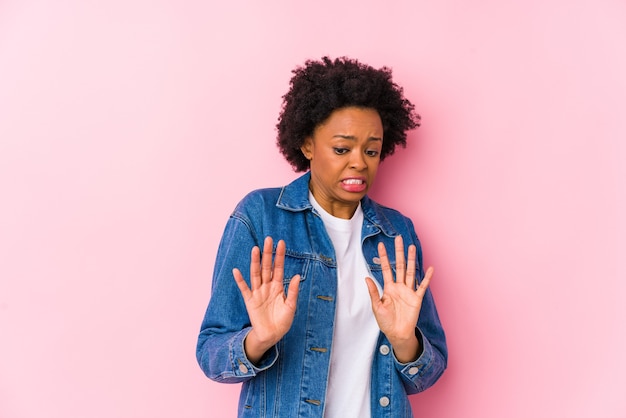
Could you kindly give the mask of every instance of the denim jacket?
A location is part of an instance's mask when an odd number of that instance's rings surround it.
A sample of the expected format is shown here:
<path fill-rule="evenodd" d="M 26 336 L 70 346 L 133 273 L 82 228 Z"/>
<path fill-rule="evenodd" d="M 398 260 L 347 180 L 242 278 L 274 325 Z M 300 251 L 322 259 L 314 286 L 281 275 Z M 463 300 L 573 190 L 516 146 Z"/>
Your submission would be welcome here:
<path fill-rule="evenodd" d="M 309 172 L 284 187 L 258 190 L 246 196 L 238 205 L 228 220 L 218 251 L 213 276 L 211 298 L 202 324 L 197 346 L 197 359 L 204 373 L 212 380 L 227 383 L 243 382 L 238 409 L 238 417 L 274 417 L 278 418 L 323 417 L 332 343 L 337 285 L 337 268 L 334 250 L 321 218 L 308 200 Z M 252 364 L 245 355 L 242 342 L 251 328 L 244 302 L 232 274 L 234 266 L 241 270 L 249 283 L 250 250 L 255 245 L 262 248 L 265 236 L 271 236 L 275 243 L 282 238 L 286 244 L 284 285 L 286 290 L 290 278 L 297 274 L 301 276 L 295 317 L 290 331 L 256 364 Z M 401 363 L 395 358 L 391 345 L 383 333 L 379 335 L 371 371 L 371 410 L 373 418 L 401 418 L 413 416 L 407 395 L 421 392 L 435 383 L 447 366 L 447 348 L 444 333 L 429 289 L 423 300 L 416 331 L 422 350 L 418 359 L 408 364 Z M 365 196 L 361 202 L 364 218 L 362 229 L 362 250 L 373 278 L 383 287 L 382 272 L 376 246 L 381 240 L 389 250 L 394 247 L 394 237 L 402 234 L 406 252 L 409 244 L 416 244 L 419 278 L 424 276 L 421 247 L 411 221 L 397 211 L 381 206 Z M 390 261 L 395 272 L 395 252 L 388 251 Z M 355 368 L 370 365 L 354 364 Z"/>

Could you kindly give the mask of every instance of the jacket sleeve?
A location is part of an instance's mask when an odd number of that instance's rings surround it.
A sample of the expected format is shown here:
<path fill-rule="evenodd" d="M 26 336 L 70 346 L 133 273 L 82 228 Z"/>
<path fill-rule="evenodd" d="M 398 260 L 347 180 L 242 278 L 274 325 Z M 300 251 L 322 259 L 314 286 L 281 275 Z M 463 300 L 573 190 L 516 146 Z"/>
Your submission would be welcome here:
<path fill-rule="evenodd" d="M 204 373 L 212 380 L 227 383 L 238 383 L 251 379 L 259 372 L 272 366 L 278 357 L 278 352 L 276 347 L 269 350 L 257 365 L 252 364 L 245 355 L 243 344 L 245 337 L 251 328 L 244 301 L 233 277 L 232 270 L 236 267 L 242 272 L 249 286 L 250 251 L 253 247 L 259 245 L 259 237 L 256 237 L 249 222 L 243 217 L 233 214 L 228 221 L 218 249 L 212 282 L 211 297 L 201 326 L 196 349 L 197 360 Z"/>
<path fill-rule="evenodd" d="M 445 334 L 437 312 L 431 289 L 427 289 L 423 300 L 415 332 L 417 337 L 420 342 L 421 354 L 415 361 L 408 363 L 401 363 L 394 357 L 396 369 L 400 375 L 408 395 L 423 391 L 433 385 L 443 373 L 447 366 L 448 353 Z M 417 248 L 417 258 L 418 272 L 421 282 L 425 274 L 421 245 L 414 230 L 412 222 L 407 218 L 408 225 L 411 232 L 411 237 Z"/>

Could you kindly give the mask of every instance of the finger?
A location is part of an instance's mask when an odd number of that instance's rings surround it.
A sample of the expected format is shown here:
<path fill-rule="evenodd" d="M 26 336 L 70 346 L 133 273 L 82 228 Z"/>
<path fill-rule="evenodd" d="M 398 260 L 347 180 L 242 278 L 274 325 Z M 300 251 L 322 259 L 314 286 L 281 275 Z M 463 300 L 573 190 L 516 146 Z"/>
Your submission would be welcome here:
<path fill-rule="evenodd" d="M 256 289 L 260 286 L 261 282 L 260 256 L 260 250 L 258 246 L 254 246 L 251 251 L 250 274 L 251 289 Z"/>
<path fill-rule="evenodd" d="M 408 257 L 405 284 L 411 288 L 411 289 L 415 289 L 416 271 L 416 245 L 411 244 L 408 249 Z"/>
<path fill-rule="evenodd" d="M 395 248 L 396 266 L 396 282 L 401 283 L 405 282 L 406 274 L 406 266 L 404 248 L 402 236 L 398 235 L 394 241 Z"/>
<path fill-rule="evenodd" d="M 393 273 L 391 269 L 385 246 L 382 242 L 379 242 L 378 247 L 378 251 L 382 270 L 383 278 L 383 282 L 385 286 L 388 284 L 393 282 Z"/>
<path fill-rule="evenodd" d="M 272 280 L 278 281 L 282 283 L 284 275 L 284 262 L 286 250 L 285 241 L 281 240 L 277 243 L 276 254 L 274 261 L 274 265 L 272 271 Z"/>
<path fill-rule="evenodd" d="M 285 300 L 286 304 L 294 308 L 294 310 L 297 305 L 297 299 L 299 288 L 300 280 L 301 276 L 299 274 L 292 277 L 288 286 L 286 299 Z"/>
<path fill-rule="evenodd" d="M 368 292 L 370 296 L 373 310 L 380 302 L 381 298 L 377 287 L 373 280 L 369 277 L 365 278 L 368 291 Z"/>
<path fill-rule="evenodd" d="M 245 301 L 246 300 L 247 300 L 251 294 L 251 293 L 250 289 L 245 281 L 243 276 L 239 270 L 240 269 L 234 268 L 233 267 L 232 273 L 238 287 Z"/>
<path fill-rule="evenodd" d="M 434 273 L 434 269 L 431 265 L 427 270 L 424 277 L 419 285 L 419 286 L 416 291 L 416 292 L 419 296 L 423 298 L 424 295 L 430 284 L 431 279 Z"/>
<path fill-rule="evenodd" d="M 272 248 L 273 242 L 271 237 L 267 236 L 264 241 L 263 252 L 261 260 L 261 282 L 263 283 L 267 282 L 271 280 L 272 264 Z"/>

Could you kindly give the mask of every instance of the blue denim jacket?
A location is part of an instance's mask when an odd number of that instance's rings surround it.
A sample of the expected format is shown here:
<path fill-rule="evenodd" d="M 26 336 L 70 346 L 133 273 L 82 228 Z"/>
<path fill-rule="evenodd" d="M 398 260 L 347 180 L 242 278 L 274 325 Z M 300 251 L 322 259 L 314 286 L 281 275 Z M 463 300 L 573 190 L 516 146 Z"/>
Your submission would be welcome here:
<path fill-rule="evenodd" d="M 320 217 L 308 201 L 309 172 L 285 187 L 253 191 L 241 201 L 228 220 L 218 251 L 213 277 L 211 298 L 202 324 L 197 346 L 197 359 L 204 373 L 213 380 L 226 383 L 243 383 L 239 402 L 238 417 L 267 417 L 286 418 L 323 416 L 332 343 L 335 306 L 337 265 L 332 244 Z M 296 313 L 291 329 L 256 365 L 247 360 L 243 347 L 243 340 L 251 328 L 245 305 L 231 273 L 236 266 L 248 277 L 251 248 L 256 245 L 262 248 L 265 236 L 271 236 L 275 243 L 282 238 L 286 244 L 285 273 L 285 291 L 290 278 L 297 274 L 301 275 Z M 407 395 L 426 390 L 440 377 L 447 365 L 447 350 L 445 337 L 430 290 L 425 295 L 416 329 L 423 351 L 416 361 L 406 364 L 398 362 L 386 337 L 380 332 L 372 365 L 371 388 L 371 409 L 373 418 L 413 417 Z M 373 278 L 383 285 L 382 270 L 378 260 L 377 245 L 380 240 L 391 250 L 394 246 L 394 236 L 403 235 L 406 252 L 409 244 L 416 244 L 419 276 L 423 278 L 422 251 L 411 221 L 396 211 L 379 205 L 366 196 L 361 201 L 364 218 L 362 233 L 363 252 Z M 390 260 L 395 270 L 395 252 L 389 251 Z M 356 363 L 353 367 L 370 367 Z"/>

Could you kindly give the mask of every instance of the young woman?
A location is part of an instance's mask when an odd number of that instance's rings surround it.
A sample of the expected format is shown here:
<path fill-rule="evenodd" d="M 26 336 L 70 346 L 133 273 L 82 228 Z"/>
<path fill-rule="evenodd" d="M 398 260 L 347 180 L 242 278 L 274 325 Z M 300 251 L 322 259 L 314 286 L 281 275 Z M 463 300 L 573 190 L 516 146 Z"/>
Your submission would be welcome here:
<path fill-rule="evenodd" d="M 219 247 L 213 277 L 211 297 L 198 339 L 197 360 L 210 379 L 227 383 L 243 382 L 238 411 L 238 417 L 325 417 L 330 418 L 367 417 L 413 417 L 407 395 L 426 390 L 440 377 L 447 365 L 447 350 L 444 333 L 428 286 L 434 270 L 423 268 L 421 246 L 410 220 L 397 211 L 377 204 L 367 196 L 381 161 L 394 152 L 396 145 L 406 145 L 406 132 L 419 126 L 419 117 L 399 86 L 392 81 L 389 68 L 375 69 L 350 58 L 327 59 L 309 61 L 295 70 L 278 122 L 278 147 L 295 170 L 306 173 L 285 187 L 256 190 L 245 197 L 230 216 Z"/>

